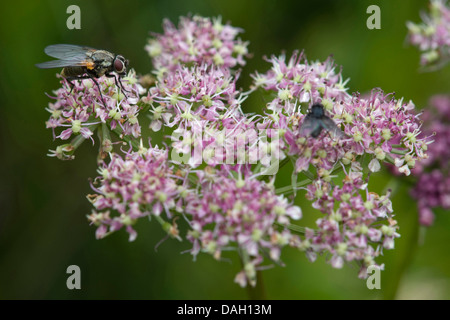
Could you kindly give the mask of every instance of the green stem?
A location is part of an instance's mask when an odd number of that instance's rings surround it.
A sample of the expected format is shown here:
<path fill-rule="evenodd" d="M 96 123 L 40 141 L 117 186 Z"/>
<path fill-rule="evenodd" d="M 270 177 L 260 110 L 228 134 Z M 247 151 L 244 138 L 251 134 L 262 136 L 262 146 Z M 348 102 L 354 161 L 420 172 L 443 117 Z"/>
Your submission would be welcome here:
<path fill-rule="evenodd" d="M 286 228 L 292 231 L 301 235 L 304 235 L 307 228 L 293 224 L 290 224 L 286 225 L 276 222 L 274 224 L 281 227 Z"/>
<path fill-rule="evenodd" d="M 247 287 L 248 295 L 250 300 L 266 300 L 266 294 L 264 284 L 263 282 L 262 271 L 258 270 L 256 272 L 256 282 L 257 280 L 255 287 L 253 287 L 249 285 Z"/>
<path fill-rule="evenodd" d="M 393 165 L 395 165 L 395 160 L 391 157 L 393 156 L 387 155 L 386 154 L 386 158 L 385 158 L 387 162 Z"/>
<path fill-rule="evenodd" d="M 339 165 L 331 172 L 331 175 L 338 173 L 343 170 L 343 166 Z"/>
<path fill-rule="evenodd" d="M 170 223 L 169 223 L 163 219 L 160 215 L 153 215 L 160 224 L 165 232 L 168 232 L 168 230 L 170 227 Z"/>
<path fill-rule="evenodd" d="M 279 166 L 279 170 L 280 169 L 290 161 L 289 158 L 290 157 L 285 157 L 287 158 L 284 158 L 281 162 Z"/>
<path fill-rule="evenodd" d="M 247 289 L 248 295 L 250 300 L 265 300 L 266 298 L 266 294 L 264 285 L 263 281 L 262 272 L 263 271 L 257 270 L 255 272 L 255 278 L 252 280 L 256 280 L 256 282 L 255 286 L 253 286 L 249 283 L 247 281 Z M 247 263 L 249 263 L 250 258 L 248 254 L 245 250 L 240 250 L 240 256 L 241 264 L 243 268 L 243 269 L 245 273 Z"/>
<path fill-rule="evenodd" d="M 404 155 L 408 153 L 409 151 L 410 150 L 405 150 L 407 149 L 403 150 L 393 149 L 391 151 L 393 154 Z"/>
<path fill-rule="evenodd" d="M 106 123 L 102 123 L 101 129 L 102 135 L 102 141 L 109 140 L 111 141 L 111 139 L 109 131 L 107 126 Z"/>
<path fill-rule="evenodd" d="M 86 140 L 81 134 L 77 136 L 71 141 L 70 145 L 74 148 L 72 149 L 75 150 Z"/>
<path fill-rule="evenodd" d="M 120 128 L 116 127 L 112 132 L 120 139 L 123 139 L 125 142 L 130 143 L 135 151 L 139 150 L 140 146 L 139 142 L 127 136 L 123 135 Z"/>
<path fill-rule="evenodd" d="M 303 174 L 311 181 L 315 180 L 314 174 L 309 171 L 302 171 Z"/>
<path fill-rule="evenodd" d="M 74 151 L 87 139 L 80 134 L 79 133 L 70 143 L 70 144 L 73 148 L 73 152 Z M 88 127 L 88 129 L 92 132 L 94 132 L 98 126 L 98 124 L 96 124 Z"/>
<path fill-rule="evenodd" d="M 298 188 L 302 187 L 314 180 L 314 174 L 308 171 L 303 171 L 302 173 L 308 178 L 292 185 L 287 186 L 279 188 L 275 190 L 276 194 L 285 194 L 285 195 L 289 194 L 293 192 Z M 338 173 L 343 170 L 343 166 L 337 166 L 330 174 L 334 174 Z"/>
<path fill-rule="evenodd" d="M 277 169 L 278 170 L 274 172 L 275 174 L 284 166 L 290 161 L 288 156 L 281 161 L 280 163 L 278 159 L 277 158 L 275 163 L 268 167 L 263 169 L 263 172 L 270 172 L 275 169 Z M 261 172 L 261 167 L 262 167 L 261 163 L 258 163 L 255 168 L 254 173 L 258 173 Z M 260 180 L 262 180 L 271 174 L 261 174 L 258 178 Z"/>
<path fill-rule="evenodd" d="M 310 183 L 311 181 L 310 179 L 306 179 L 296 183 L 294 187 L 291 185 L 279 188 L 275 190 L 276 195 L 280 194 L 284 194 L 286 195 L 291 193 L 294 192 L 294 189 L 299 188 L 306 185 Z"/>
<path fill-rule="evenodd" d="M 259 173 L 261 169 L 262 165 L 261 162 L 258 162 L 255 167 L 253 171 L 253 173 Z"/>

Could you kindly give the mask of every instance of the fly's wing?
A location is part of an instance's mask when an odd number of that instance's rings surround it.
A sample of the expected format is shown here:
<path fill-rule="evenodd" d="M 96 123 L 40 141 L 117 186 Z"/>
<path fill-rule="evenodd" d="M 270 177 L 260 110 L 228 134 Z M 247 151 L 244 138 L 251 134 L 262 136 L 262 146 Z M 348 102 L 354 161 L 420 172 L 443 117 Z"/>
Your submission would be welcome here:
<path fill-rule="evenodd" d="M 60 59 L 36 64 L 37 68 L 53 68 L 75 66 L 86 66 L 92 64 L 92 60 L 87 57 L 87 52 L 96 50 L 92 48 L 79 46 L 76 45 L 60 44 L 53 45 L 47 46 L 44 50 L 46 54 L 52 57 Z"/>
<path fill-rule="evenodd" d="M 322 125 L 324 128 L 335 136 L 339 138 L 348 138 L 350 137 L 341 130 L 339 128 L 332 119 L 326 116 L 323 116 L 321 120 Z"/>
<path fill-rule="evenodd" d="M 308 136 L 312 133 L 318 130 L 321 124 L 319 120 L 313 117 L 309 114 L 307 115 L 306 115 L 300 127 L 299 132 L 300 136 Z"/>
<path fill-rule="evenodd" d="M 93 51 L 97 50 L 93 48 L 67 44 L 57 44 L 55 45 L 50 45 L 45 48 L 44 51 L 46 54 L 52 57 L 63 60 L 82 60 L 86 58 L 86 52 Z"/>
<path fill-rule="evenodd" d="M 86 66 L 86 61 L 72 60 L 52 60 L 54 61 L 49 61 L 37 64 L 36 63 L 36 67 L 44 69 L 51 68 L 67 67 L 72 66 Z"/>

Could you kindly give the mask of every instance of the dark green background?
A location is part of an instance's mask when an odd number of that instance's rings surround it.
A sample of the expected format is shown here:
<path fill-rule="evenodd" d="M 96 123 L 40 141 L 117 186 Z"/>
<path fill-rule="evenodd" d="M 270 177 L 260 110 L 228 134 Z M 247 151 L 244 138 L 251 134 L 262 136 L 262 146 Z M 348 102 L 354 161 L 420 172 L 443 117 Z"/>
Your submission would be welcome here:
<path fill-rule="evenodd" d="M 124 231 L 102 240 L 95 240 L 93 227 L 89 227 L 86 218 L 92 207 L 84 196 L 91 191 L 87 179 L 96 176 L 96 147 L 86 143 L 77 152 L 75 161 L 63 162 L 46 156 L 47 150 L 55 148 L 51 132 L 44 127 L 49 114 L 44 110 L 50 100 L 44 94 L 57 88 L 56 70 L 35 69 L 34 64 L 48 59 L 42 51 L 46 45 L 57 43 L 73 43 L 108 49 L 126 56 L 139 74 L 151 71 L 151 62 L 144 49 L 149 31 L 160 32 L 163 17 L 177 22 L 180 15 L 195 13 L 205 16 L 222 16 L 223 21 L 244 29 L 243 39 L 250 41 L 249 51 L 255 54 L 244 69 L 239 84 L 246 90 L 251 82 L 250 73 L 266 71 L 270 65 L 262 60 L 263 55 L 280 54 L 284 49 L 290 55 L 293 49 L 305 49 L 308 59 L 322 60 L 332 53 L 338 65 L 343 65 L 343 75 L 350 78 L 350 91 L 366 92 L 376 86 L 414 101 L 419 108 L 425 107 L 430 95 L 449 92 L 450 66 L 435 73 L 418 73 L 419 53 L 416 48 L 405 45 L 406 20 L 419 21 L 419 11 L 426 8 L 426 1 L 271 1 L 267 0 L 149 1 L 31 1 L 17 0 L 3 3 L 0 12 L 0 81 L 1 86 L 0 129 L 0 298 L 7 299 L 246 299 L 247 291 L 232 282 L 241 266 L 235 258 L 232 263 L 215 261 L 209 256 L 201 254 L 195 263 L 189 254 L 179 254 L 190 247 L 188 242 L 166 241 L 155 252 L 154 247 L 165 235 L 156 222 L 141 221 L 138 226 L 139 237 L 130 244 Z M 314 263 L 309 263 L 304 255 L 293 250 L 287 250 L 282 254 L 287 267 L 277 267 L 263 272 L 267 297 L 273 299 L 364 299 L 415 298 L 448 299 L 450 295 L 449 214 L 440 210 L 434 226 L 425 231 L 418 228 L 415 201 L 408 196 L 408 185 L 401 183 L 393 201 L 402 236 L 396 243 L 396 250 L 387 251 L 380 261 L 386 262 L 386 271 L 382 271 L 382 290 L 368 290 L 364 281 L 357 278 L 357 269 L 349 266 L 337 271 L 320 258 Z M 82 30 L 67 30 L 66 25 L 66 7 L 75 3 L 81 7 Z M 72 264 L 80 266 L 82 273 L 82 289 L 71 291 L 66 288 L 66 268 Z M 372 3 L 381 7 L 381 30 L 367 30 L 366 25 L 366 9 Z M 259 111 L 263 104 L 259 98 L 251 98 L 244 106 L 245 111 Z M 313 221 L 320 216 L 299 199 L 307 221 Z M 373 190 L 382 190 L 389 177 L 383 174 L 374 179 Z"/>

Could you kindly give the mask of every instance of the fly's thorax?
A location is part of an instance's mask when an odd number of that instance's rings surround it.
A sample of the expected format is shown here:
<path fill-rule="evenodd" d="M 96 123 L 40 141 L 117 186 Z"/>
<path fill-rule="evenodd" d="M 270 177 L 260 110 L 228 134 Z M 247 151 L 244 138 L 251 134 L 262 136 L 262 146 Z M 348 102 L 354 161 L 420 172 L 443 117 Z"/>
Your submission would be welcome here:
<path fill-rule="evenodd" d="M 96 68 L 90 73 L 92 74 L 97 78 L 102 76 L 111 71 L 111 70 L 110 66 L 105 66 L 102 64 L 100 64 L 96 66 Z"/>
<path fill-rule="evenodd" d="M 316 118 L 320 118 L 324 116 L 325 114 L 323 105 L 319 104 L 314 104 L 311 108 L 311 112 L 312 116 Z"/>
<path fill-rule="evenodd" d="M 97 51 L 90 52 L 88 56 L 91 61 L 92 59 L 92 62 L 94 67 L 90 73 L 96 77 L 100 77 L 112 71 L 113 71 L 113 63 L 115 56 L 115 55 L 107 51 L 103 50 L 95 50 Z"/>
<path fill-rule="evenodd" d="M 92 59 L 95 63 L 109 63 L 109 65 L 111 65 L 113 61 L 115 56 L 113 53 L 103 50 L 98 50 L 90 52 L 89 51 L 88 57 Z"/>

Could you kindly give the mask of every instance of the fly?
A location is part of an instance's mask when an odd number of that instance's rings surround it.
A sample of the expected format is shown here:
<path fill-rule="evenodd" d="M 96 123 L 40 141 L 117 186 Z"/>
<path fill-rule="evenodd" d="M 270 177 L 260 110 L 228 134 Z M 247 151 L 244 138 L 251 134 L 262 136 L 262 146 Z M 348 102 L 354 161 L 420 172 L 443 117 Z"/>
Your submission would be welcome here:
<path fill-rule="evenodd" d="M 115 79 L 115 84 L 123 91 L 125 91 L 120 80 L 126 73 L 129 61 L 125 59 L 122 55 L 117 55 L 108 51 L 91 48 L 82 46 L 66 44 L 57 44 L 48 46 L 43 50 L 47 55 L 59 59 L 36 64 L 38 68 L 48 69 L 46 68 L 63 68 L 61 74 L 70 84 L 73 90 L 74 85 L 71 80 L 92 79 L 95 83 L 101 95 L 101 89 L 96 79 L 102 76 L 110 77 Z M 112 73 L 117 73 L 117 76 Z"/>
<path fill-rule="evenodd" d="M 325 115 L 324 106 L 319 103 L 313 104 L 309 113 L 305 117 L 303 122 L 300 127 L 299 131 L 301 136 L 311 136 L 316 139 L 319 136 L 323 129 L 331 133 L 335 136 L 339 138 L 350 138 L 341 130 L 340 130 L 333 120 L 329 117 Z"/>

